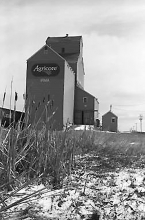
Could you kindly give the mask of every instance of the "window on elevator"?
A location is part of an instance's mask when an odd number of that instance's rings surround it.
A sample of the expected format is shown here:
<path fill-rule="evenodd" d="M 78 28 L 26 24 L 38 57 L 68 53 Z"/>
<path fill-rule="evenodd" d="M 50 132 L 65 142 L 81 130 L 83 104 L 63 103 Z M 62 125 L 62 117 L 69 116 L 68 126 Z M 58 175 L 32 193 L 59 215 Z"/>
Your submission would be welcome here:
<path fill-rule="evenodd" d="M 87 103 L 88 101 L 88 97 L 83 97 L 83 103 Z"/>
<path fill-rule="evenodd" d="M 46 45 L 44 48 L 44 54 L 48 54 L 48 47 Z"/>
<path fill-rule="evenodd" d="M 61 50 L 62 53 L 65 53 L 65 49 L 64 46 Z"/>
<path fill-rule="evenodd" d="M 115 123 L 116 119 L 115 121 L 115 117 L 112 117 L 111 120 L 112 123 Z"/>

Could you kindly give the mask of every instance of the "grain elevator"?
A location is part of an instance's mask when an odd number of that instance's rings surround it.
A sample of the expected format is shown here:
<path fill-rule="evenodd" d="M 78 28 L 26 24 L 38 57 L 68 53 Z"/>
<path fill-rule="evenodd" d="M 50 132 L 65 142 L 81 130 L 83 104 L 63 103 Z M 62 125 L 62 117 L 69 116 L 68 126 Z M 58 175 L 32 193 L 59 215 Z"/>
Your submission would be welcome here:
<path fill-rule="evenodd" d="M 84 79 L 85 71 L 84 73 L 83 52 L 83 45 L 82 36 L 69 36 L 67 35 L 63 37 L 48 37 L 45 45 L 41 48 L 27 60 L 26 90 L 26 108 L 25 112 L 28 114 L 30 123 L 37 122 L 38 120 L 45 121 L 43 122 L 49 121 L 49 128 L 55 130 L 62 130 L 68 123 L 71 124 L 81 125 L 83 124 L 90 125 L 94 125 L 98 119 L 99 115 L 99 104 L 98 100 L 93 96 L 84 90 Z"/>

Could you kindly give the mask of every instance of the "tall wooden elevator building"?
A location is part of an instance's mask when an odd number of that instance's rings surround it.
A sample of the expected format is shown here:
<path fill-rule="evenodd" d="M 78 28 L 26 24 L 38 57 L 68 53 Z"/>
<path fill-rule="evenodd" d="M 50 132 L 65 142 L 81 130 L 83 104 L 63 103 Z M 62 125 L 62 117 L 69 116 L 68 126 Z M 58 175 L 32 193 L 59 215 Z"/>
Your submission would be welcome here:
<path fill-rule="evenodd" d="M 98 122 L 99 112 L 99 102 L 95 97 L 84 90 L 84 79 L 85 71 L 84 73 L 83 52 L 83 45 L 82 36 L 70 36 L 66 35 L 65 37 L 48 37 L 45 45 L 27 60 L 26 92 L 26 111 L 29 116 L 30 122 L 41 120 L 48 121 L 51 129 L 62 130 L 65 125 L 69 123 L 79 125 L 93 125 Z"/>

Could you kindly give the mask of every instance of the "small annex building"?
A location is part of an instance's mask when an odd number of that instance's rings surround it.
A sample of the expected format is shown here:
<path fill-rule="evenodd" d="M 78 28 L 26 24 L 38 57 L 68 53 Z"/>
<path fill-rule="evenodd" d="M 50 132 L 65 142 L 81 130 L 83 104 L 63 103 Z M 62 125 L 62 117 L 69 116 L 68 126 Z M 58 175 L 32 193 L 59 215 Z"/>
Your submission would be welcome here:
<path fill-rule="evenodd" d="M 87 92 L 83 89 L 77 86 L 76 85 L 75 94 L 75 105 L 74 107 L 75 111 L 74 118 L 74 124 L 79 125 L 94 125 L 94 123 L 97 127 L 98 112 L 99 108 L 99 103 L 97 99 L 93 96 Z M 96 119 L 96 121 L 93 120 Z"/>
<path fill-rule="evenodd" d="M 85 71 L 84 73 L 83 52 L 83 45 L 82 36 L 69 36 L 67 35 L 63 37 L 48 37 L 45 45 L 34 54 L 27 60 L 26 90 L 26 105 L 25 112 L 27 115 L 30 123 L 36 122 L 40 119 L 43 121 L 49 121 L 49 125 L 48 129 L 61 130 L 69 123 L 71 124 L 82 125 L 94 125 L 99 118 L 99 104 L 98 99 L 84 90 L 84 79 Z"/>
<path fill-rule="evenodd" d="M 14 125 L 18 123 L 19 120 L 22 123 L 24 119 L 25 115 L 25 113 L 20 111 L 16 111 L 1 107 L 0 110 L 0 122 L 1 126 L 6 127 L 7 127 L 11 124 L 13 124 Z"/>
<path fill-rule="evenodd" d="M 102 116 L 102 129 L 103 131 L 118 132 L 118 118 L 111 110 L 109 111 Z"/>

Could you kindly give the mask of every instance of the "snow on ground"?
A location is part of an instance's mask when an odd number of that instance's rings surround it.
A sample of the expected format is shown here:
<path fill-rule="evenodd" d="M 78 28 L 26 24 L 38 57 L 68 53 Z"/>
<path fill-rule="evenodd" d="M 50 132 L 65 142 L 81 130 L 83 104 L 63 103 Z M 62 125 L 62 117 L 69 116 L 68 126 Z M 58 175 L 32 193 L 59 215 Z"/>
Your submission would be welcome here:
<path fill-rule="evenodd" d="M 30 220 L 34 219 L 39 220 L 80 220 L 82 219 L 87 220 L 91 219 L 92 214 L 97 212 L 101 217 L 93 219 L 111 220 L 115 219 L 120 220 L 126 219 L 127 220 L 145 220 L 145 168 L 119 168 L 115 170 L 106 168 L 105 166 L 100 168 L 100 163 L 98 157 L 93 155 L 85 155 L 85 156 L 77 158 L 76 166 L 70 177 L 65 179 L 63 188 L 58 190 L 53 190 L 51 186 L 49 185 L 44 186 L 43 184 L 38 185 L 34 184 L 26 188 L 21 190 L 14 196 L 5 201 L 7 205 L 9 205 L 32 193 L 37 192 L 37 194 L 31 196 L 26 200 L 21 203 L 20 202 L 15 206 L 3 213 L 3 219 L 16 220 L 21 219 Z"/>
<path fill-rule="evenodd" d="M 94 126 L 88 125 L 80 125 L 76 127 L 75 126 L 74 130 L 94 130 Z"/>

